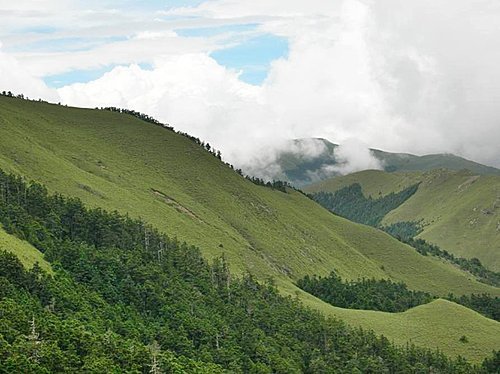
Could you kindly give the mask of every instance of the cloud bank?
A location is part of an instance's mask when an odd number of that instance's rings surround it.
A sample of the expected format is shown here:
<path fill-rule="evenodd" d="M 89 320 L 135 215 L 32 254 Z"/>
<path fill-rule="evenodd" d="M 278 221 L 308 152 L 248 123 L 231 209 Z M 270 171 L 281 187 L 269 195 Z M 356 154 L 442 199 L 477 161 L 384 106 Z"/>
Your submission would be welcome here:
<path fill-rule="evenodd" d="M 345 170 L 381 167 L 373 163 L 366 146 L 397 152 L 428 153 L 451 152 L 500 168 L 500 3 L 495 0 L 421 0 L 417 2 L 402 2 L 397 0 L 289 1 L 263 1 L 210 0 L 196 6 L 166 10 L 157 17 L 185 17 L 200 25 L 246 22 L 258 23 L 258 31 L 287 38 L 289 45 L 288 55 L 272 62 L 266 81 L 260 86 L 249 85 L 238 79 L 241 72 L 221 66 L 209 55 L 214 49 L 226 47 L 219 37 L 183 38 L 171 32 L 172 25 L 135 20 L 141 31 L 125 40 L 74 54 L 63 52 L 59 66 L 52 54 L 14 54 L 15 60 L 4 54 L 0 55 L 9 65 L 24 64 L 29 74 L 22 86 L 46 96 L 57 95 L 66 104 L 91 107 L 111 105 L 136 109 L 210 142 L 223 152 L 226 159 L 237 165 L 268 165 L 289 138 L 323 137 L 344 145 Z M 95 81 L 67 86 L 52 92 L 35 82 L 37 76 L 78 66 L 80 58 L 85 68 L 97 63 L 123 63 Z M 142 57 L 152 65 L 141 69 Z M 5 80 L 2 73 L 0 85 L 16 84 Z"/>
<path fill-rule="evenodd" d="M 22 93 L 26 96 L 33 98 L 44 98 L 53 101 L 58 101 L 59 97 L 56 91 L 50 89 L 37 77 L 30 74 L 28 70 L 13 57 L 3 52 L 1 42 L 0 45 L 0 90 L 10 91 L 16 94 Z"/>

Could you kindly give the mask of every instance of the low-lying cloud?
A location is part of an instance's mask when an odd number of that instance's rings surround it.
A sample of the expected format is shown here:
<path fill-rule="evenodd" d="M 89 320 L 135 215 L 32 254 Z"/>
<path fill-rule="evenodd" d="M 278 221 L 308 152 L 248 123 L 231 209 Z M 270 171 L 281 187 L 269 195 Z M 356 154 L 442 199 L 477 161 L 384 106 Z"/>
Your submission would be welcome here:
<path fill-rule="evenodd" d="M 328 165 L 323 168 L 325 173 L 345 175 L 351 173 L 364 170 L 383 170 L 383 163 L 375 157 L 372 152 L 366 144 L 356 139 L 352 138 L 347 140 L 336 148 L 335 153 L 337 164 L 333 165 Z"/>

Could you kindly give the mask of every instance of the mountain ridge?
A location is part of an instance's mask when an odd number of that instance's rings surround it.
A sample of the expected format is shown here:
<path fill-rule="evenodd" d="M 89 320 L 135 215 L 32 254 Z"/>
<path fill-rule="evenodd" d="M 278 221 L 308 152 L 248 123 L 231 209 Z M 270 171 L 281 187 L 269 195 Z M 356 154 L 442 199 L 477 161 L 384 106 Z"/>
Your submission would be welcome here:
<path fill-rule="evenodd" d="M 186 137 L 127 115 L 107 111 L 72 108 L 0 97 L 0 168 L 43 183 L 52 191 L 79 198 L 90 206 L 119 211 L 132 217 L 142 217 L 159 229 L 173 232 L 177 237 L 202 248 L 205 258 L 212 259 L 224 253 L 237 276 L 249 272 L 261 279 L 273 277 L 283 293 L 291 295 L 299 294 L 306 304 L 330 315 L 342 314 L 351 323 L 375 329 L 392 339 L 397 337 L 393 327 L 384 325 L 382 318 L 377 323 L 361 312 L 339 311 L 298 290 L 293 281 L 302 276 L 313 273 L 326 274 L 335 268 L 346 280 L 366 276 L 406 281 L 409 287 L 431 291 L 438 295 L 450 292 L 499 294 L 500 290 L 477 282 L 468 274 L 438 260 L 424 257 L 382 232 L 336 217 L 301 194 L 292 190 L 287 193 L 255 185 L 239 175 L 213 155 Z M 458 350 L 466 352 L 458 341 L 450 340 L 440 344 L 452 354 Z M 415 342 L 425 346 L 432 341 L 432 332 L 422 326 L 421 336 Z M 470 331 L 464 326 L 463 334 Z"/>
<path fill-rule="evenodd" d="M 340 146 L 324 138 L 304 138 L 291 140 L 285 150 L 278 153 L 275 163 L 281 170 L 280 174 L 274 177 L 282 178 L 301 188 L 328 178 L 341 175 L 342 164 L 336 157 L 335 153 Z M 420 156 L 409 153 L 393 153 L 369 147 L 370 154 L 381 163 L 384 171 L 392 172 L 419 171 L 428 171 L 441 168 L 458 171 L 464 168 L 481 175 L 500 175 L 500 169 L 478 163 L 450 153 L 444 153 L 428 154 Z M 306 148 L 314 148 L 309 155 Z"/>

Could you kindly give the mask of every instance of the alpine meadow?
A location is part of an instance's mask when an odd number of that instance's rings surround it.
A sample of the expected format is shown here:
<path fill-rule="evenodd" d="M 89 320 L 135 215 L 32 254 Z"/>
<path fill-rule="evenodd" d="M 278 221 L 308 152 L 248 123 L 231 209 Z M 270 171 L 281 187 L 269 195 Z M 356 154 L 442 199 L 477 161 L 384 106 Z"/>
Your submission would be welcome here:
<path fill-rule="evenodd" d="M 250 274 L 260 283 L 272 279 L 278 292 L 329 318 L 335 318 L 384 336 L 396 346 L 414 345 L 431 350 L 438 349 L 453 359 L 459 355 L 477 363 L 490 356 L 497 349 L 499 323 L 465 307 L 438 298 L 400 312 L 374 311 L 330 305 L 297 287 L 296 282 L 307 275 L 326 275 L 335 270 L 344 280 L 353 281 L 363 278 L 385 279 L 404 283 L 409 289 L 428 293 L 436 297 L 488 294 L 496 298 L 500 293 L 499 287 L 480 282 L 474 275 L 442 259 L 422 255 L 384 232 L 335 216 L 292 188 L 283 191 L 255 184 L 240 175 L 193 139 L 170 129 L 140 120 L 131 115 L 104 110 L 87 110 L 5 97 L 0 99 L 1 117 L 1 169 L 30 184 L 14 188 L 2 183 L 2 194 L 18 193 L 35 181 L 47 187 L 49 195 L 57 193 L 68 198 L 77 198 L 90 208 L 115 212 L 151 225 L 151 229 L 167 235 L 169 240 L 196 246 L 209 263 L 225 259 L 236 282 Z M 77 243 L 88 239 L 59 237 L 51 231 L 41 236 L 53 238 L 49 247 L 35 239 L 42 234 L 21 232 L 15 211 L 3 220 L 2 249 L 18 255 L 27 270 L 35 263 L 52 275 L 57 260 L 56 283 L 60 272 L 92 292 L 98 277 L 85 281 L 70 270 L 55 252 L 47 259 L 48 249 L 68 240 Z M 135 248 L 137 244 L 121 245 L 112 241 L 108 244 L 90 243 L 90 247 L 79 247 L 83 252 L 71 261 L 90 256 L 89 261 L 98 261 L 93 252 L 103 246 Z M 207 360 L 169 346 L 169 352 L 228 368 L 224 362 L 212 356 Z M 102 268 L 99 277 L 119 277 L 112 268 Z M 206 337 L 208 346 L 213 345 L 218 333 Z M 298 361 L 300 370 L 308 371 L 306 363 Z M 22 325 L 29 329 L 29 311 Z M 104 301 L 117 305 L 103 293 Z M 46 228 L 35 215 L 34 222 Z M 239 370 L 245 371 L 250 367 L 238 366 Z M 52 338 L 51 344 L 63 344 Z M 124 308 L 128 303 L 121 301 L 119 305 Z M 275 370 L 273 363 L 264 363 Z M 20 335 L 26 331 L 18 327 Z M 55 220 L 64 222 L 63 216 Z M 65 319 L 56 313 L 55 318 Z"/>
<path fill-rule="evenodd" d="M 419 0 L 411 3 L 394 0 L 255 0 L 175 0 L 135 1 L 19 0 L 0 2 L 0 314 L 0 374 L 35 373 L 254 374 L 500 374 L 500 53 L 500 8 L 496 0 Z"/>

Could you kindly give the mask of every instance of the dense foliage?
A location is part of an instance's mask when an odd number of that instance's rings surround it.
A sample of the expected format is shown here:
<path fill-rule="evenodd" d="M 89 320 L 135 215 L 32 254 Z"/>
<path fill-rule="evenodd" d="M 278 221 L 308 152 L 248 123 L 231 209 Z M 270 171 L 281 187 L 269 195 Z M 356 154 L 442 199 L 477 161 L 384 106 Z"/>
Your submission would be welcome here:
<path fill-rule="evenodd" d="M 209 266 L 195 248 L 158 232 L 140 220 L 98 209 L 88 209 L 78 200 L 48 194 L 44 187 L 35 183 L 28 185 L 18 178 L 0 172 L 0 221 L 7 231 L 35 245 L 53 265 L 54 276 L 47 275 L 37 266 L 27 272 L 16 257 L 3 251 L 0 256 L 0 372 L 248 372 L 252 373 L 393 372 L 430 372 L 457 373 L 488 372 L 486 368 L 475 368 L 462 359 L 452 360 L 439 353 L 413 347 L 397 347 L 370 332 L 349 328 L 340 321 L 328 319 L 301 306 L 296 299 L 281 297 L 272 283 L 260 284 L 247 275 L 238 280 L 232 277 L 223 257 Z"/>
<path fill-rule="evenodd" d="M 297 282 L 298 287 L 332 305 L 344 308 L 372 310 L 391 312 L 402 312 L 413 307 L 427 303 L 438 298 L 426 292 L 409 290 L 405 284 L 401 282 L 396 283 L 389 280 L 363 279 L 356 281 L 343 281 L 334 271 L 328 277 L 312 276 L 306 276 Z M 500 321 L 500 298 L 491 296 L 487 294 L 475 295 L 464 295 L 459 297 L 449 294 L 446 299 L 465 306 L 478 312 L 489 318 Z"/>
<path fill-rule="evenodd" d="M 430 302 L 434 299 L 430 294 L 424 292 L 409 290 L 404 283 L 396 283 L 389 280 L 361 279 L 362 280 L 348 282 L 343 280 L 333 270 L 328 277 L 306 276 L 298 281 L 297 285 L 304 290 L 333 305 L 345 308 L 374 310 L 390 312 L 402 312 L 413 307 Z"/>
<path fill-rule="evenodd" d="M 486 269 L 477 258 L 467 259 L 455 256 L 447 251 L 442 249 L 419 238 L 415 238 L 422 230 L 421 222 L 400 222 L 387 226 L 380 226 L 380 222 L 387 213 L 400 205 L 415 193 L 418 185 L 412 186 L 398 193 L 392 193 L 378 199 L 367 198 L 363 195 L 360 184 L 354 184 L 339 190 L 335 194 L 322 192 L 311 195 L 313 199 L 332 212 L 354 221 L 378 227 L 387 232 L 399 240 L 409 245 L 423 255 L 432 255 L 443 259 L 452 263 L 476 276 L 479 281 L 495 286 L 500 286 L 500 273 Z M 492 319 L 499 320 L 500 298 L 484 294 L 458 297 L 449 294 L 448 299 L 468 307 Z M 312 293 L 333 305 L 363 309 L 368 309 L 392 311 L 387 309 L 380 309 L 380 304 L 373 305 L 365 304 L 361 301 L 353 302 L 352 306 L 345 306 L 337 294 L 334 298 L 327 292 L 317 290 L 332 286 L 328 283 L 343 283 L 334 276 L 329 278 L 310 278 L 314 285 L 303 289 Z M 378 282 L 362 280 L 362 282 L 340 286 L 345 288 L 346 292 L 354 294 L 367 286 L 366 282 Z M 395 297 L 406 297 L 408 290 L 403 290 L 404 285 L 400 284 Z M 388 285 L 384 284 L 379 285 L 378 299 L 384 300 L 385 295 L 384 288 Z M 359 295 L 363 300 L 364 294 Z M 396 287 L 395 283 L 390 287 Z"/>
<path fill-rule="evenodd" d="M 423 231 L 421 222 L 411 221 L 402 221 L 386 226 L 381 226 L 380 228 L 394 237 L 401 241 L 405 241 L 414 238 Z"/>
<path fill-rule="evenodd" d="M 416 192 L 418 188 L 418 184 L 409 187 L 397 193 L 392 193 L 374 200 L 371 196 L 367 198 L 363 195 L 362 189 L 360 184 L 356 183 L 338 190 L 334 193 L 326 192 L 320 192 L 311 195 L 314 200 L 327 209 L 341 216 L 356 222 L 374 226 L 378 226 L 386 214 L 399 206 Z"/>
<path fill-rule="evenodd" d="M 268 181 L 267 182 L 261 178 L 249 176 L 247 175 L 245 178 L 253 183 L 257 185 L 264 186 L 269 188 L 278 190 L 286 193 L 286 188 L 294 189 L 294 187 L 287 182 L 278 180 Z"/>

